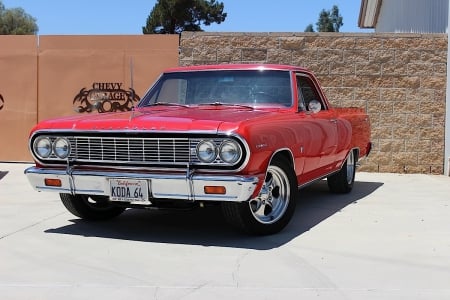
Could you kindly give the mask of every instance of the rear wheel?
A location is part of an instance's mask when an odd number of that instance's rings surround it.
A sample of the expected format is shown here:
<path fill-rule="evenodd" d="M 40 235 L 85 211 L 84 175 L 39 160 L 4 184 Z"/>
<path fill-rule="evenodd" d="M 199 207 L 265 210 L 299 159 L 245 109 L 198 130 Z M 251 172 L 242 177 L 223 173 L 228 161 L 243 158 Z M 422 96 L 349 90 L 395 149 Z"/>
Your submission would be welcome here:
<path fill-rule="evenodd" d="M 273 161 L 268 168 L 264 183 L 258 196 L 247 202 L 240 203 L 232 202 L 223 202 L 222 207 L 225 217 L 230 224 L 248 233 L 263 235 L 276 233 L 283 229 L 289 222 L 294 212 L 296 204 L 297 185 L 294 172 L 289 163 L 285 159 L 279 158 Z"/>
<path fill-rule="evenodd" d="M 355 177 L 357 156 L 354 151 L 350 151 L 350 152 L 347 158 L 340 171 L 328 177 L 327 180 L 328 186 L 330 191 L 334 193 L 348 193 L 352 190 L 354 183 Z"/>
<path fill-rule="evenodd" d="M 62 202 L 69 212 L 78 217 L 89 220 L 101 220 L 110 219 L 115 217 L 121 214 L 126 208 L 114 206 L 109 203 L 108 197 L 102 196 L 77 195 L 67 194 L 61 193 L 60 196 Z"/>

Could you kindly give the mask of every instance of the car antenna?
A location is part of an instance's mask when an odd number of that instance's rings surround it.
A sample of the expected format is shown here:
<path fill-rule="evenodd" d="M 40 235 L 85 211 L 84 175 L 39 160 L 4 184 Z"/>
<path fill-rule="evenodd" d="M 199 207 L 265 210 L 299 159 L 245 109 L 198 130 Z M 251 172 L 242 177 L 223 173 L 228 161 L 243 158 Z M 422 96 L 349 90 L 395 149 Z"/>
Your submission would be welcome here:
<path fill-rule="evenodd" d="M 131 102 L 132 104 L 130 117 L 129 121 L 130 121 L 134 118 L 134 114 L 135 108 L 133 102 L 135 97 L 134 84 L 134 79 L 133 75 L 134 71 L 133 61 L 133 57 L 130 57 L 130 76 L 131 94 Z"/>

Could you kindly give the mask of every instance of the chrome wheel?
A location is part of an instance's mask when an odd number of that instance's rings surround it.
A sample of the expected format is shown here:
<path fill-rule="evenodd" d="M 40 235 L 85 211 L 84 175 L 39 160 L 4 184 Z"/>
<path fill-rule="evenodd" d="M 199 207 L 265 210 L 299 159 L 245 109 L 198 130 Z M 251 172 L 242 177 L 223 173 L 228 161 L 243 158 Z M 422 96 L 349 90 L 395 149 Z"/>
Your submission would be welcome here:
<path fill-rule="evenodd" d="M 346 162 L 346 174 L 347 182 L 348 184 L 352 184 L 354 180 L 355 169 L 356 165 L 355 167 L 354 151 L 350 151 L 349 155 Z"/>
<path fill-rule="evenodd" d="M 280 156 L 273 159 L 266 172 L 264 181 L 258 195 L 254 198 L 247 202 L 222 202 L 222 209 L 225 217 L 230 224 L 248 233 L 260 235 L 274 234 L 280 231 L 288 224 L 294 213 L 296 204 L 297 183 L 293 167 L 289 160 Z"/>
<path fill-rule="evenodd" d="M 276 222 L 284 215 L 290 200 L 290 186 L 289 179 L 283 170 L 277 166 L 271 165 L 268 169 L 264 183 L 258 196 L 255 198 L 249 201 L 250 208 L 253 215 L 257 221 L 263 224 L 270 224 Z"/>
<path fill-rule="evenodd" d="M 356 166 L 356 162 L 358 158 L 357 151 L 351 150 L 348 155 L 342 167 L 339 171 L 332 175 L 327 178 L 328 186 L 331 192 L 336 193 L 348 193 L 352 190 L 355 178 Z"/>

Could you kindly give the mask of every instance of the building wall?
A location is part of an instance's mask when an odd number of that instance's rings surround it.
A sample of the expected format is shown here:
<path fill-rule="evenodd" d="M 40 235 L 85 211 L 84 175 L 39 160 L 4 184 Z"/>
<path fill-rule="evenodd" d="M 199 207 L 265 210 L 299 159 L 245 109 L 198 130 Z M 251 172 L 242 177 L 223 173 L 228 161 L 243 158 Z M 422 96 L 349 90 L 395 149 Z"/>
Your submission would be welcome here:
<path fill-rule="evenodd" d="M 443 33 L 447 32 L 448 22 L 448 10 L 449 0 L 382 0 L 378 20 L 375 26 L 375 32 L 412 33 Z"/>
<path fill-rule="evenodd" d="M 37 123 L 37 90 L 38 86 L 37 77 L 37 68 L 38 64 L 37 55 L 37 36 L 0 36 L 0 142 L 0 160 L 18 160 L 29 159 L 27 142 L 30 129 Z"/>
<path fill-rule="evenodd" d="M 230 63 L 274 63 L 298 65 L 309 68 L 315 72 L 321 82 L 330 101 L 334 106 L 354 106 L 364 108 L 370 115 L 372 126 L 373 151 L 367 160 L 363 162 L 361 170 L 379 172 L 443 174 L 444 156 L 444 140 L 446 77 L 447 34 L 361 34 L 327 33 L 203 33 L 185 32 L 181 35 L 179 65 Z"/>
<path fill-rule="evenodd" d="M 31 128 L 39 121 L 60 116 L 126 110 L 136 103 L 157 77 L 163 69 L 178 66 L 179 35 L 155 35 L 117 36 L 40 36 L 38 45 L 38 36 L 0 36 L 0 161 L 32 161 L 28 148 L 28 139 Z"/>

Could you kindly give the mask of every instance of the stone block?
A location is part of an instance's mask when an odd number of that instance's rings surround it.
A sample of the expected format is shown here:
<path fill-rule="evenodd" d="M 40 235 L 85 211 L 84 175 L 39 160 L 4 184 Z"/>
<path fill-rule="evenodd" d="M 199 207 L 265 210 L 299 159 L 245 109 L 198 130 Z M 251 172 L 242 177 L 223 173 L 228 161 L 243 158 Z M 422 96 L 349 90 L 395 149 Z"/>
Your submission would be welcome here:
<path fill-rule="evenodd" d="M 358 75 L 368 75 L 372 76 L 377 75 L 381 75 L 381 64 L 367 63 L 356 63 L 355 70 L 355 74 Z"/>
<path fill-rule="evenodd" d="M 267 49 L 242 49 L 242 58 L 243 62 L 256 61 L 266 61 L 267 59 Z"/>
<path fill-rule="evenodd" d="M 402 139 L 407 140 L 411 139 L 416 140 L 420 138 L 420 130 L 418 127 L 405 125 L 401 126 L 397 126 L 396 124 L 392 124 L 393 128 L 393 138 L 396 139 Z"/>
<path fill-rule="evenodd" d="M 407 65 L 403 64 L 393 63 L 395 64 L 388 63 L 384 63 L 380 66 L 382 66 L 382 76 L 403 76 L 408 75 L 408 72 Z"/>
<path fill-rule="evenodd" d="M 421 51 L 410 50 L 394 49 L 395 53 L 395 63 L 398 64 L 403 64 L 414 63 L 418 61 L 421 61 Z"/>
<path fill-rule="evenodd" d="M 369 53 L 369 61 L 372 63 L 380 63 L 384 64 L 387 63 L 391 63 L 391 64 L 395 62 L 395 51 L 393 50 L 370 50 Z"/>
<path fill-rule="evenodd" d="M 421 79 L 421 88 L 430 89 L 442 90 L 446 88 L 446 77 L 438 76 L 422 76 Z"/>
<path fill-rule="evenodd" d="M 392 102 L 386 101 L 370 101 L 372 102 L 368 102 L 368 111 L 369 113 L 373 112 L 380 113 L 393 113 L 394 105 Z"/>
<path fill-rule="evenodd" d="M 377 49 L 382 49 L 383 47 L 383 43 L 384 39 L 371 36 L 367 36 L 367 37 L 356 38 L 355 41 L 355 49 L 366 49 L 370 50 Z"/>
<path fill-rule="evenodd" d="M 355 88 L 355 99 L 361 100 L 374 101 L 378 101 L 382 100 L 380 97 L 380 89 L 376 88 L 366 88 L 360 85 L 360 86 Z"/>
<path fill-rule="evenodd" d="M 398 88 L 387 88 L 385 89 L 381 89 L 380 92 L 380 98 L 383 102 L 384 101 L 403 102 L 406 101 L 406 89 Z"/>
<path fill-rule="evenodd" d="M 218 48 L 217 51 L 217 60 L 219 63 L 224 62 L 241 62 L 242 60 L 242 51 L 241 49 L 229 48 Z"/>
<path fill-rule="evenodd" d="M 392 76 L 393 83 L 395 88 L 405 88 L 407 91 L 411 89 L 416 89 L 420 88 L 420 77 L 418 76 Z"/>
<path fill-rule="evenodd" d="M 267 52 L 267 63 L 280 64 L 292 64 L 292 51 L 288 50 L 272 49 L 268 49 Z"/>
<path fill-rule="evenodd" d="M 423 63 L 410 63 L 408 64 L 407 65 L 407 75 L 412 76 L 432 76 L 434 72 L 433 68 L 433 64 Z"/>
<path fill-rule="evenodd" d="M 447 60 L 447 51 L 438 51 L 433 50 L 429 51 L 422 51 L 421 53 L 420 60 L 422 63 L 439 64 L 446 64 Z"/>
<path fill-rule="evenodd" d="M 392 155 L 392 160 L 393 164 L 402 166 L 408 165 L 417 166 L 418 164 L 418 154 L 415 150 L 411 152 L 393 152 Z"/>
<path fill-rule="evenodd" d="M 344 62 L 344 50 L 334 49 L 319 50 L 321 49 L 317 50 L 317 57 L 318 61 L 325 63 L 326 62 L 335 62 L 340 63 Z"/>
<path fill-rule="evenodd" d="M 344 56 L 344 62 L 351 63 L 355 62 L 359 63 L 368 64 L 369 62 L 369 50 L 357 50 L 354 49 L 350 50 L 346 50 L 343 52 Z"/>
<path fill-rule="evenodd" d="M 322 87 L 343 87 L 342 81 L 343 81 L 344 76 L 336 75 L 321 75 L 317 76 L 317 78 L 319 81 Z"/>
<path fill-rule="evenodd" d="M 285 50 L 298 50 L 304 48 L 304 42 L 305 38 L 303 37 L 293 36 L 291 37 L 280 37 L 279 40 L 279 45 L 280 49 Z"/>
<path fill-rule="evenodd" d="M 355 64 L 351 63 L 342 63 L 332 62 L 334 63 L 330 63 L 330 74 L 349 75 L 355 75 Z"/>

